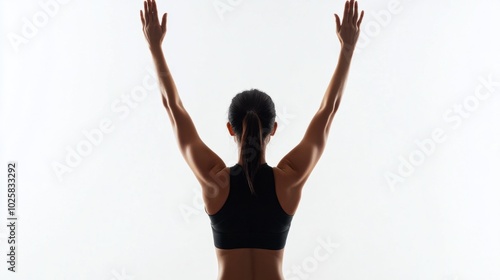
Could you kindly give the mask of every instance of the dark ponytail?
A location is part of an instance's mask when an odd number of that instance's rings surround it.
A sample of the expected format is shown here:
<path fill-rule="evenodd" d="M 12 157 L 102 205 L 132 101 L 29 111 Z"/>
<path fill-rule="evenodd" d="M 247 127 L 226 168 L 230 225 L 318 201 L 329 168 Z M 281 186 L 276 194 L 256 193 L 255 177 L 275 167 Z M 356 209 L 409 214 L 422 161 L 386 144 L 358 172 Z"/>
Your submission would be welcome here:
<path fill-rule="evenodd" d="M 269 134 L 274 126 L 275 119 L 276 115 L 274 103 L 269 95 L 256 89 L 250 89 L 237 94 L 232 100 L 228 114 L 228 118 L 233 130 L 236 135 L 241 147 L 240 154 L 240 159 L 251 193 L 255 195 L 254 178 L 261 164 L 264 140 Z"/>
<path fill-rule="evenodd" d="M 260 165 L 262 154 L 263 139 L 262 138 L 262 126 L 259 117 L 255 111 L 248 111 L 243 121 L 242 127 L 241 146 L 240 160 L 248 182 L 252 194 L 255 194 L 255 190 L 253 184 L 254 177 Z"/>

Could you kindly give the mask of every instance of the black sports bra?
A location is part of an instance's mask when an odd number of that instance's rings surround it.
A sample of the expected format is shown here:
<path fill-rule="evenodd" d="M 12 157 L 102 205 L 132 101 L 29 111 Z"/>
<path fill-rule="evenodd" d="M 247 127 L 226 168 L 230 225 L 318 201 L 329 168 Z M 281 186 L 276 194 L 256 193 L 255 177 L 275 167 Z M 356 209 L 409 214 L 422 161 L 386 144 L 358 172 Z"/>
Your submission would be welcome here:
<path fill-rule="evenodd" d="M 211 223 L 215 247 L 222 249 L 249 248 L 258 248 L 274 250 L 279 250 L 285 247 L 287 236 L 290 228 L 293 215 L 288 215 L 282 208 L 278 200 L 276 193 L 273 169 L 266 162 L 259 167 L 253 182 L 254 183 L 255 195 L 251 194 L 242 166 L 237 164 L 230 168 L 230 187 L 229 194 L 225 203 L 221 209 L 216 213 L 209 216 Z"/>

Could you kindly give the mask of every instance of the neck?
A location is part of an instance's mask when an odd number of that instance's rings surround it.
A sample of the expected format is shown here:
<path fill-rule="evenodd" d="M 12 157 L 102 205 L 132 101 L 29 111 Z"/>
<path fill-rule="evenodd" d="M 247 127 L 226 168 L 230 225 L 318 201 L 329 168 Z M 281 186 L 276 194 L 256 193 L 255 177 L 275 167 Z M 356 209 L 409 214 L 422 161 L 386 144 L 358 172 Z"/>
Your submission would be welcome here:
<path fill-rule="evenodd" d="M 268 135 L 262 142 L 262 154 L 260 164 L 262 164 L 267 163 L 265 158 L 267 145 L 268 144 L 270 140 L 270 136 Z M 239 158 L 238 164 L 242 165 L 241 156 L 241 144 L 238 140 L 236 136 L 233 137 L 235 137 L 235 141 L 238 145 L 238 160 Z"/>
<path fill-rule="evenodd" d="M 268 163 L 267 162 L 265 158 L 265 150 L 266 152 L 265 147 L 263 150 L 261 159 L 260 164 Z M 242 165 L 243 164 L 241 160 L 239 160 L 238 163 L 240 165 Z M 238 158 L 240 159 L 241 157 L 241 153 L 240 153 Z"/>

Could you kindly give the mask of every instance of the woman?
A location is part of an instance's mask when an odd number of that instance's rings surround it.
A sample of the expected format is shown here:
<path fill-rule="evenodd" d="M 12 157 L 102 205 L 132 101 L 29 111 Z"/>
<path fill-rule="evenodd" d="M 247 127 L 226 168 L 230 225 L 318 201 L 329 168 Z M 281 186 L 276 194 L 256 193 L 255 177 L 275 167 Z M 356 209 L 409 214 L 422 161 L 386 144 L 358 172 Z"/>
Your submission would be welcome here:
<path fill-rule="evenodd" d="M 358 6 L 355 0 L 346 1 L 342 23 L 336 13 L 337 34 L 341 44 L 341 49 L 337 66 L 318 111 L 313 118 L 301 142 L 293 149 L 274 168 L 267 165 L 265 158 L 266 145 L 277 129 L 276 117 L 273 100 L 266 94 L 256 89 L 241 92 L 234 97 L 229 109 L 228 131 L 239 145 L 239 162 L 231 167 L 227 167 L 221 158 L 208 148 L 200 138 L 189 115 L 183 106 L 160 46 L 166 33 L 166 12 L 162 18 L 160 25 L 155 0 L 147 0 L 140 14 L 144 33 L 153 57 L 159 80 L 163 103 L 167 111 L 183 156 L 201 185 L 205 209 L 211 221 L 216 253 L 219 265 L 219 280 L 283 279 L 282 262 L 286 239 L 291 222 L 300 201 L 302 188 L 323 153 L 333 118 L 338 110 L 364 13 L 362 10 L 358 20 Z"/>

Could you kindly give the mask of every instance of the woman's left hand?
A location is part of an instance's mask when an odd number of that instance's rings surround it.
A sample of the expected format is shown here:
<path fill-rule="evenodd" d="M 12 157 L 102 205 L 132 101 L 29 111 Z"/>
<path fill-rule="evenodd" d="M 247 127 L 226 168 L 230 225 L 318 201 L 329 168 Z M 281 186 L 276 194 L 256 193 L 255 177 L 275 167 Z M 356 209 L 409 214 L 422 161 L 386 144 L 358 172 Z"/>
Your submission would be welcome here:
<path fill-rule="evenodd" d="M 166 25 L 167 13 L 163 14 L 161 25 L 159 21 L 158 16 L 157 8 L 155 0 L 148 0 L 144 2 L 144 14 L 141 9 L 140 14 L 143 27 L 143 31 L 150 48 L 160 48 L 164 37 L 166 33 Z"/>

